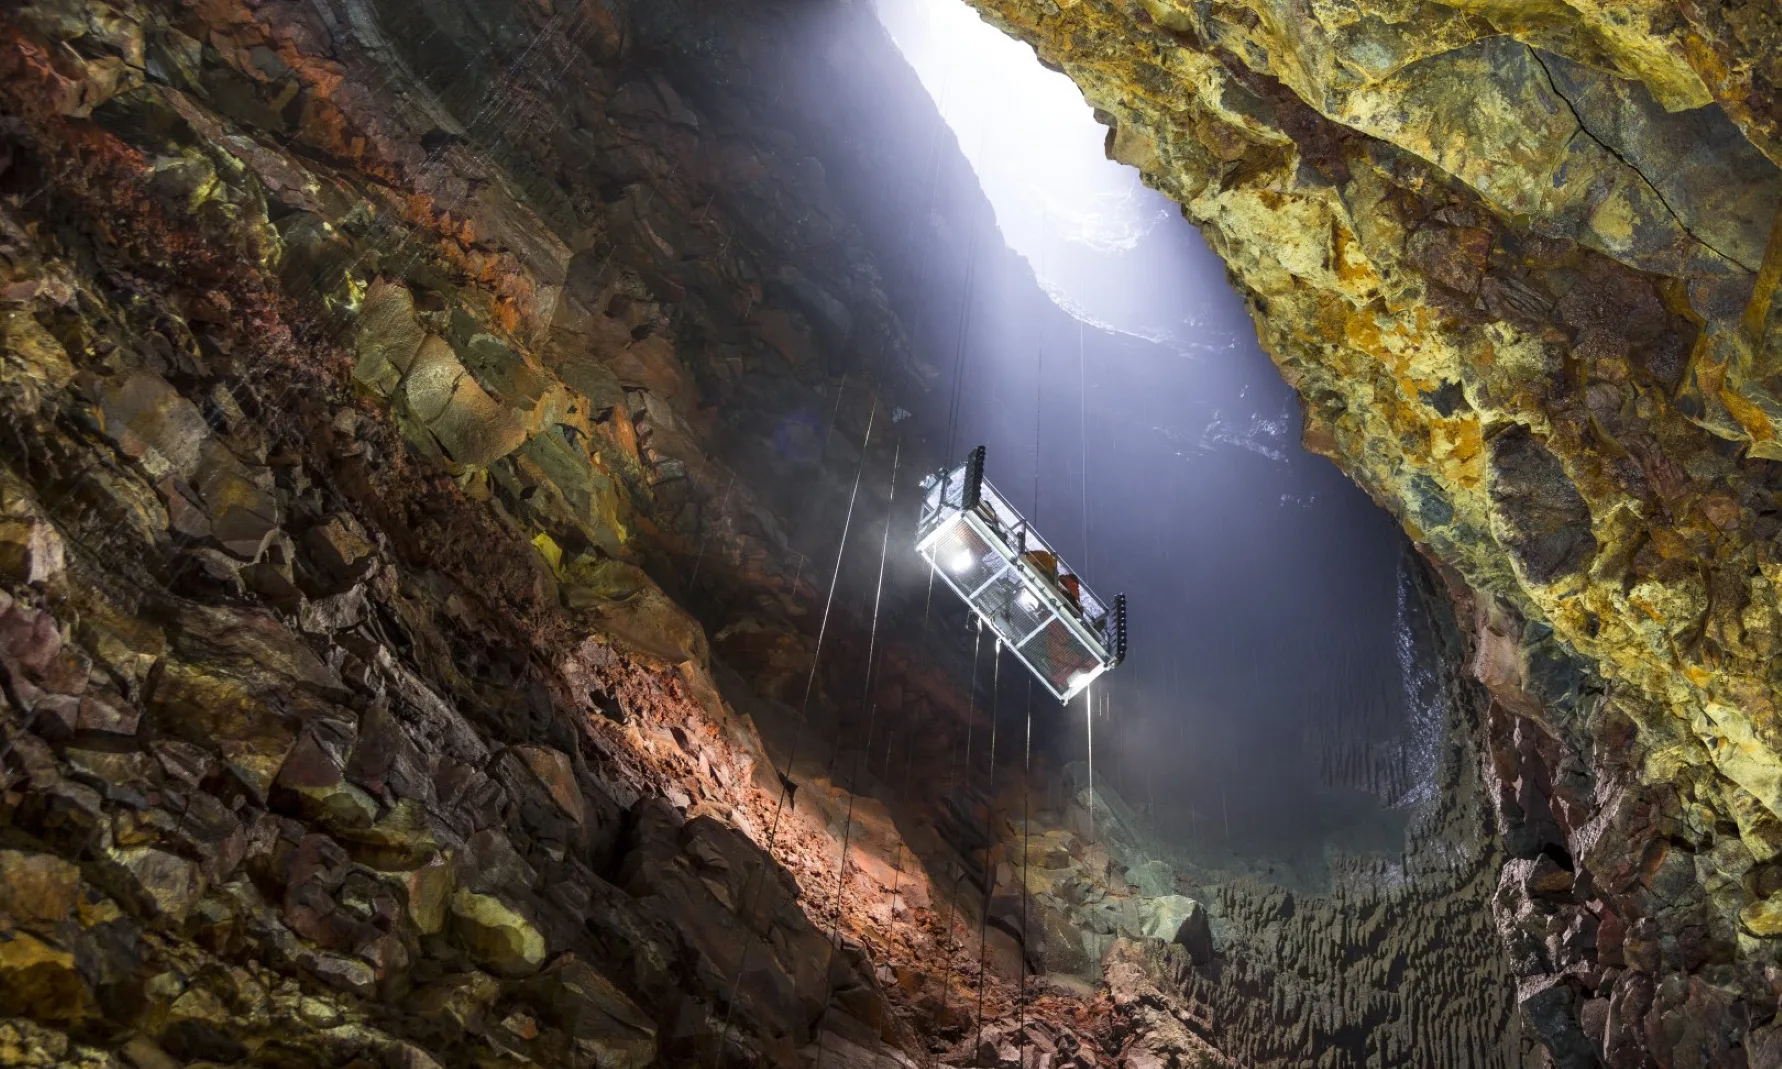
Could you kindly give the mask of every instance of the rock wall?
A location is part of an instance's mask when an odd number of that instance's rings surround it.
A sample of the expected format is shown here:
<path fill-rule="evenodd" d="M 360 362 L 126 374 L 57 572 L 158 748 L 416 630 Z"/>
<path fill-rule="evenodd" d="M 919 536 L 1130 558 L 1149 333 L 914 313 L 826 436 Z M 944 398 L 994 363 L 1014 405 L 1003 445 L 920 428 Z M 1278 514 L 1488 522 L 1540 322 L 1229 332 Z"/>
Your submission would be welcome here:
<path fill-rule="evenodd" d="M 1099 1002 L 1087 988 L 1023 985 L 1020 935 L 987 924 L 979 842 L 950 840 L 924 781 L 954 767 L 959 736 L 985 727 L 958 687 L 956 636 L 892 626 L 872 645 L 867 587 L 893 466 L 927 467 L 938 371 L 912 354 L 949 351 L 968 274 L 1021 276 L 963 159 L 865 7 L 833 4 L 99 4 L 44 0 L 0 12 L 0 460 L 0 1061 L 48 1066 L 293 1065 L 904 1065 L 931 1058 L 1091 1069 L 1133 1050 L 1190 1064 L 1223 1064 L 1208 1043 L 1133 1005 L 1142 975 Z M 886 180 L 911 145 L 930 153 L 918 181 Z M 825 584 L 839 565 L 842 596 L 829 615 Z M 905 328 L 895 307 L 939 310 Z"/>
<path fill-rule="evenodd" d="M 1248 294 L 1264 344 L 1306 404 L 1306 444 L 1335 458 L 1464 582 L 1478 648 L 1477 674 L 1495 693 L 1490 767 L 1507 854 L 1496 910 L 1512 952 L 1528 1017 L 1559 1065 L 1768 1065 L 1777 958 L 1773 866 L 1782 825 L 1774 678 L 1776 489 L 1773 377 L 1781 235 L 1775 16 L 1761 5 L 1429 2 L 1373 3 L 973 0 L 980 9 L 1074 78 L 1111 128 L 1107 149 L 1183 205 Z"/>
<path fill-rule="evenodd" d="M 1546 1063 L 1518 1008 L 1517 979 L 1490 910 L 1506 860 L 1483 770 L 1493 730 L 1490 695 L 1470 676 L 1469 638 L 1455 623 L 1446 588 L 1432 571 L 1412 564 L 1409 591 L 1426 645 L 1417 655 L 1431 669 L 1435 735 L 1431 791 L 1408 809 L 1408 826 L 1398 850 L 1370 853 L 1332 841 L 1324 847 L 1330 874 L 1321 886 L 1286 880 L 1260 859 L 1173 845 L 1098 775 L 1093 832 L 1086 811 L 1090 795 L 1079 764 L 1066 771 L 1076 790 L 1063 817 L 1040 808 L 1028 848 L 1030 895 L 1027 942 L 1041 972 L 1082 974 L 1106 950 L 1105 976 L 1115 986 L 1139 982 L 1171 993 L 1166 1006 L 1176 1025 L 1238 1063 L 1249 1067 L 1536 1066 Z M 1021 932 L 1019 824 L 1012 820 L 1002 850 L 995 922 Z M 1544 880 L 1558 879 L 1555 867 L 1540 869 Z"/>
<path fill-rule="evenodd" d="M 0 725 L 0 1061 L 38 1065 L 389 1065 L 906 1064 L 921 1048 L 904 1022 L 942 981 L 880 986 L 946 936 L 921 869 L 882 806 L 857 799 L 859 761 L 793 768 L 803 792 L 789 809 L 747 708 L 796 737 L 799 712 L 780 701 L 809 668 L 818 599 L 813 548 L 832 555 L 856 471 L 876 516 L 893 447 L 883 427 L 906 352 L 866 250 L 798 136 L 754 114 L 743 132 L 695 112 L 652 63 L 674 39 L 620 5 L 91 4 L 50 1 L 0 12 L 0 430 Z M 955 721 L 953 689 L 893 650 L 880 671 L 911 726 Z M 818 681 L 809 748 L 841 754 L 842 702 L 862 682 L 858 666 Z M 1089 1039 L 1059 1059 L 1091 1066 L 1104 1055 Z M 870 352 L 878 383 L 844 376 Z M 992 1023 L 1009 1001 L 991 976 Z M 843 613 L 831 641 L 855 643 Z"/>
<path fill-rule="evenodd" d="M 1075 835 L 1068 803 L 1024 816 L 1059 848 L 1039 927 L 1015 922 L 1014 799 L 973 788 L 1012 748 L 958 765 L 960 734 L 989 726 L 962 691 L 964 644 L 913 625 L 870 638 L 868 587 L 891 469 L 932 463 L 966 277 L 1029 277 L 1006 248 L 960 154 L 864 5 L 805 0 L 754 3 L 204 2 L 35 0 L 0 11 L 0 771 L 0 1052 L 17 1064 L 597 1065 L 868 1064 L 1224 1065 L 1324 1046 L 1336 1064 L 1374 1048 L 1415 1062 L 1425 1039 L 1490 1065 L 1504 982 L 1474 930 L 1492 892 L 1537 1024 L 1558 1050 L 1581 1035 L 1633 1059 L 1760 1023 L 1748 973 L 1728 965 L 1726 912 L 1776 888 L 1731 845 L 1701 868 L 1700 835 L 1728 844 L 1725 822 L 1639 785 L 1658 748 L 1591 750 L 1651 711 L 1620 691 L 1605 698 L 1510 579 L 1478 599 L 1480 673 L 1493 684 L 1491 784 L 1512 862 L 1502 883 L 1461 865 L 1417 899 L 1359 894 L 1301 915 L 1424 918 L 1393 945 L 1464 947 L 1428 969 L 1427 1002 L 1374 1016 L 1374 997 L 1404 979 L 1303 921 L 1277 923 L 1269 888 L 1231 888 L 1211 902 L 1239 935 L 1189 961 L 1159 946 L 1195 925 L 1166 870 L 1118 870 Z M 1605 555 L 1576 534 L 1597 500 L 1554 479 L 1568 454 L 1534 434 L 1493 436 L 1491 505 L 1523 519 L 1518 552 L 1557 574 Z M 1360 413 L 1337 422 L 1338 388 L 1397 383 L 1308 362 L 1293 369 L 1336 443 L 1377 431 Z M 1269 160 L 1234 154 L 1232 196 L 1278 205 Z M 1430 393 L 1464 430 L 1477 386 Z M 1289 1000 L 1294 984 L 1340 976 L 1345 995 Z M 1432 475 L 1428 492 L 1461 531 L 1465 502 Z M 825 617 L 825 587 L 845 528 L 840 605 Z M 1009 307 L 1010 328 L 1044 332 L 1053 321 Z M 1329 219 L 1306 215 L 1287 256 Z M 1760 75 L 1722 72 L 1716 84 L 1762 86 Z M 1580 252 L 1567 271 L 1609 270 Z"/>

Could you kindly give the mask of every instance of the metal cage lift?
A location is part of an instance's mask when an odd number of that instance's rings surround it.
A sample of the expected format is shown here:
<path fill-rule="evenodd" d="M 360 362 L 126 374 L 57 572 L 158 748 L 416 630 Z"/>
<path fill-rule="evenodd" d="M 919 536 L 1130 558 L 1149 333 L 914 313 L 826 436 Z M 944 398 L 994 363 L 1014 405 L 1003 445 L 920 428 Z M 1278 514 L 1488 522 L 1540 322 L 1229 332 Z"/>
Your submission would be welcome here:
<path fill-rule="evenodd" d="M 1068 702 L 1099 676 L 1123 662 L 1126 650 L 1126 596 L 1118 594 L 1110 605 L 1095 595 L 1006 499 L 983 479 L 985 449 L 980 445 L 960 466 L 925 477 L 916 549 L 925 560 L 1060 701 Z"/>

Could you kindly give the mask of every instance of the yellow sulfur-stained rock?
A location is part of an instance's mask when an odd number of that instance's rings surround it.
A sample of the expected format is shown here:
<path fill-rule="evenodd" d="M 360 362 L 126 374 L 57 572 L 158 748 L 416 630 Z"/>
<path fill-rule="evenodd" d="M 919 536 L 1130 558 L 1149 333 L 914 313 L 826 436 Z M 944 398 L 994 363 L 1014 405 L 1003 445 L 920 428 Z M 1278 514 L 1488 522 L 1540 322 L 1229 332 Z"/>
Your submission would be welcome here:
<path fill-rule="evenodd" d="M 455 938 L 474 959 L 499 975 L 522 976 L 536 971 L 544 962 L 547 952 L 544 936 L 522 912 L 497 897 L 460 889 L 452 894 L 449 905 L 450 921 Z"/>
<path fill-rule="evenodd" d="M 1782 748 L 1776 672 L 1782 435 L 1782 119 L 1766 89 L 1782 54 L 1782 21 L 1749 5 L 1465 0 L 1052 3 L 1048 0 L 970 0 L 981 12 L 1070 76 L 1112 128 L 1109 151 L 1183 206 L 1249 301 L 1263 346 L 1304 401 L 1306 446 L 1341 464 L 1441 564 L 1475 616 L 1475 672 L 1498 701 L 1497 724 L 1516 735 L 1500 808 L 1507 832 L 1528 810 L 1551 827 L 1506 840 L 1524 864 L 1541 840 L 1574 854 L 1606 905 L 1600 917 L 1556 921 L 1564 880 L 1499 895 L 1499 918 L 1521 971 L 1549 977 L 1527 987 L 1524 1011 L 1555 1052 L 1590 1041 L 1601 1049 L 1575 1056 L 1632 1065 L 1663 1057 L 1598 1030 L 1552 978 L 1569 953 L 1699 984 L 1658 935 L 1692 909 L 1706 917 L 1715 951 L 1759 968 L 1762 940 L 1782 930 L 1766 873 L 1782 843 Z M 1694 993 L 1645 1021 L 1700 1019 L 1713 1015 Z M 1530 763 L 1577 780 L 1530 790 Z"/>
<path fill-rule="evenodd" d="M 92 1015 L 97 1009 L 91 990 L 78 969 L 73 955 L 26 932 L 0 933 L 0 1012 L 8 1016 L 27 1016 L 50 1022 L 75 1022 Z"/>
<path fill-rule="evenodd" d="M 1747 930 L 1758 936 L 1766 938 L 1782 937 L 1782 899 L 1770 898 L 1752 904 L 1744 908 L 1740 914 L 1740 921 Z"/>

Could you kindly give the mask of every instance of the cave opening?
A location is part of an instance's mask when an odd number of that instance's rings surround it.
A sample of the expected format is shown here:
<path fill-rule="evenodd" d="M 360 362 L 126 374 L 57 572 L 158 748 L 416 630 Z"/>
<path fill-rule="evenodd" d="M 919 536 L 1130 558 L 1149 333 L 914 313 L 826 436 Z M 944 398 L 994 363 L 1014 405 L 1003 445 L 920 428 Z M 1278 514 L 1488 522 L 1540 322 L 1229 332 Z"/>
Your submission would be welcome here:
<path fill-rule="evenodd" d="M 994 213 L 995 229 L 976 238 L 999 249 L 960 248 L 919 190 L 910 209 L 928 217 L 910 226 L 939 255 L 964 253 L 963 307 L 936 306 L 938 363 L 956 384 L 929 392 L 933 410 L 915 412 L 943 456 L 986 443 L 991 474 L 1098 590 L 1131 592 L 1131 654 L 1123 667 L 1095 685 L 1096 774 L 1109 806 L 1125 810 L 1151 849 L 1209 882 L 1247 874 L 1308 891 L 1327 887 L 1331 855 L 1400 855 L 1411 810 L 1432 799 L 1442 716 L 1439 691 L 1427 685 L 1436 651 L 1416 601 L 1417 567 L 1397 526 L 1335 467 L 1301 446 L 1299 402 L 1260 348 L 1242 297 L 1231 289 L 1222 263 L 1170 201 L 1143 185 L 1137 171 L 1103 156 L 1104 129 L 1068 79 L 954 0 L 880 0 L 876 11 L 945 123 Z M 1080 701 L 1067 712 L 1047 708 L 1035 719 L 1040 745 L 1082 779 L 1087 747 Z M 927 155 L 913 152 L 909 179 L 919 187 Z"/>

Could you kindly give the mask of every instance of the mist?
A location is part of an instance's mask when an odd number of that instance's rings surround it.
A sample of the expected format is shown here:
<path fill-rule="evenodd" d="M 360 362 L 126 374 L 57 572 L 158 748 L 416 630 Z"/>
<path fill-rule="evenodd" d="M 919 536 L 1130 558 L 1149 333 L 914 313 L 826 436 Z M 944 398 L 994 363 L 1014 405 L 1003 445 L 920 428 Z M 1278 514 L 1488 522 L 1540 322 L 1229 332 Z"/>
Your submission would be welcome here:
<path fill-rule="evenodd" d="M 1157 835 L 1186 850 L 1260 857 L 1311 873 L 1329 847 L 1396 853 L 1407 812 L 1429 796 L 1436 742 L 1424 623 L 1408 597 L 1411 563 L 1399 528 L 1328 461 L 1302 450 L 1298 403 L 1257 343 L 1253 326 L 1221 263 L 1173 204 L 1102 154 L 1104 132 L 1074 86 L 956 0 L 876 0 L 880 17 L 948 126 L 995 216 L 984 248 L 929 218 L 908 221 L 941 255 L 967 261 L 957 306 L 933 307 L 931 359 L 944 375 L 931 411 L 916 413 L 940 453 L 955 460 L 976 443 L 988 446 L 988 474 L 1101 595 L 1129 594 L 1132 642 L 1126 663 L 1096 687 L 1096 772 L 1143 815 Z M 1085 756 L 1082 700 L 1035 725 L 1061 761 Z M 906 164 L 919 188 L 926 160 L 918 150 Z"/>

